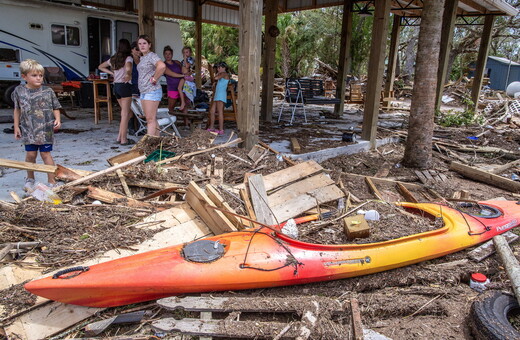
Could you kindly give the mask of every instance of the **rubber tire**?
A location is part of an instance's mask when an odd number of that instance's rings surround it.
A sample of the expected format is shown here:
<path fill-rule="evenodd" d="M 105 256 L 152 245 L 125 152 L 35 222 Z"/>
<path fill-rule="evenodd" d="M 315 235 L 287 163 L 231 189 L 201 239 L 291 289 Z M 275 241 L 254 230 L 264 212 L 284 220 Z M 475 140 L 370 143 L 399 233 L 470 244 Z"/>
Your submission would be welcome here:
<path fill-rule="evenodd" d="M 471 306 L 470 319 L 469 323 L 473 334 L 477 340 L 485 340 L 520 339 L 520 333 L 512 326 L 508 320 L 508 314 L 515 309 L 520 309 L 518 302 L 514 296 L 508 293 L 504 293 L 499 291 L 490 291 L 478 298 Z"/>
<path fill-rule="evenodd" d="M 14 108 L 14 103 L 11 96 L 15 89 L 19 84 L 14 84 L 7 87 L 7 88 L 4 92 L 3 98 L 3 102 L 12 108 Z"/>

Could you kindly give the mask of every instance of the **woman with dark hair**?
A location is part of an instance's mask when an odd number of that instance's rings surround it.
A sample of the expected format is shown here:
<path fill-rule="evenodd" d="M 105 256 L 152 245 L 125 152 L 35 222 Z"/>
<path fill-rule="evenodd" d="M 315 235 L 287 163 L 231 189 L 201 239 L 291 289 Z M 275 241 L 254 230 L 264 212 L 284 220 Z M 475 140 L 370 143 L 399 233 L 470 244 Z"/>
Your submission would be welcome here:
<path fill-rule="evenodd" d="M 130 109 L 132 97 L 132 85 L 131 81 L 132 77 L 132 69 L 133 59 L 131 55 L 131 47 L 130 42 L 126 39 L 120 39 L 118 43 L 118 48 L 116 54 L 109 59 L 98 66 L 98 69 L 113 76 L 114 80 L 114 94 L 121 108 L 121 120 L 119 128 L 119 133 L 116 141 L 122 145 L 126 145 L 135 144 L 135 141 L 127 138 L 128 126 L 128 122 L 130 118 Z"/>
<path fill-rule="evenodd" d="M 169 111 L 173 112 L 175 106 L 178 101 L 182 102 L 181 96 L 186 96 L 182 91 L 179 91 L 179 82 L 185 77 L 182 73 L 182 69 L 181 62 L 172 59 L 173 57 L 173 49 L 169 45 L 164 47 L 163 54 L 165 61 L 166 68 L 164 73 L 167 83 L 168 105 Z M 181 111 L 184 113 L 187 113 L 189 107 L 185 106 Z"/>
<path fill-rule="evenodd" d="M 157 110 L 162 97 L 162 89 L 159 80 L 164 73 L 166 66 L 159 56 L 151 50 L 152 46 L 150 38 L 146 35 L 142 35 L 138 37 L 138 47 L 142 54 L 142 56 L 138 65 L 139 80 L 138 82 L 142 107 L 146 117 L 147 123 L 147 134 L 154 136 L 159 136 L 160 132 L 157 121 Z"/>

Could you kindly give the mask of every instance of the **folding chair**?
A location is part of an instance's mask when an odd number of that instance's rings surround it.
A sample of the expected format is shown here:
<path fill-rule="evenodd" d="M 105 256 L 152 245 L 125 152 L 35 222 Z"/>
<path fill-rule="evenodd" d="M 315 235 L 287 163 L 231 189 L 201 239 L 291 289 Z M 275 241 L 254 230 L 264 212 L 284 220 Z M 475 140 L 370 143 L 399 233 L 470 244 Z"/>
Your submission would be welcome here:
<path fill-rule="evenodd" d="M 160 132 L 165 132 L 166 128 L 172 127 L 176 135 L 180 138 L 182 138 L 175 124 L 176 120 L 176 116 L 169 115 L 169 110 L 166 108 L 159 108 L 157 111 L 157 120 Z M 137 131 L 135 132 L 135 136 L 138 136 L 142 132 L 147 130 L 147 124 L 146 117 L 142 108 L 140 98 L 132 98 L 131 109 L 139 124 Z"/>

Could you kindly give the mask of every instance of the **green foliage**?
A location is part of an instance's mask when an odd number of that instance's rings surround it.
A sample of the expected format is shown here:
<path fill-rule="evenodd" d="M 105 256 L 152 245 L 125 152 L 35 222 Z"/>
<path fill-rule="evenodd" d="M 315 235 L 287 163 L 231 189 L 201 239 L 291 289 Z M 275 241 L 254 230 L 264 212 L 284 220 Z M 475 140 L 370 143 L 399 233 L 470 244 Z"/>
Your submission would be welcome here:
<path fill-rule="evenodd" d="M 471 99 L 464 97 L 462 99 L 462 103 L 466 106 L 464 111 L 459 111 L 449 110 L 445 113 L 438 111 L 436 113 L 437 123 L 442 126 L 447 127 L 461 126 L 465 126 L 469 125 L 473 123 L 482 123 L 483 117 L 476 114 L 474 108 L 474 104 Z"/>

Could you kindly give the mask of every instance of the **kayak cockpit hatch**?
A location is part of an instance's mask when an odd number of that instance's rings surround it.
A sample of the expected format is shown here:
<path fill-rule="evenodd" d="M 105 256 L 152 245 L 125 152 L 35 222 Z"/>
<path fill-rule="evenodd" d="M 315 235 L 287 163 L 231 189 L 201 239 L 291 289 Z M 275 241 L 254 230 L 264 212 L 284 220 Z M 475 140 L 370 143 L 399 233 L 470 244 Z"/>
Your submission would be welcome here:
<path fill-rule="evenodd" d="M 217 260 L 222 257 L 225 252 L 224 244 L 219 243 L 219 241 L 205 240 L 198 240 L 185 245 L 181 251 L 182 256 L 188 261 L 193 262 L 204 263 L 208 263 Z"/>
<path fill-rule="evenodd" d="M 461 202 L 457 205 L 459 206 L 458 210 L 463 212 L 469 215 L 474 217 L 481 218 L 490 219 L 499 217 L 503 215 L 501 211 L 494 207 L 476 202 Z"/>

